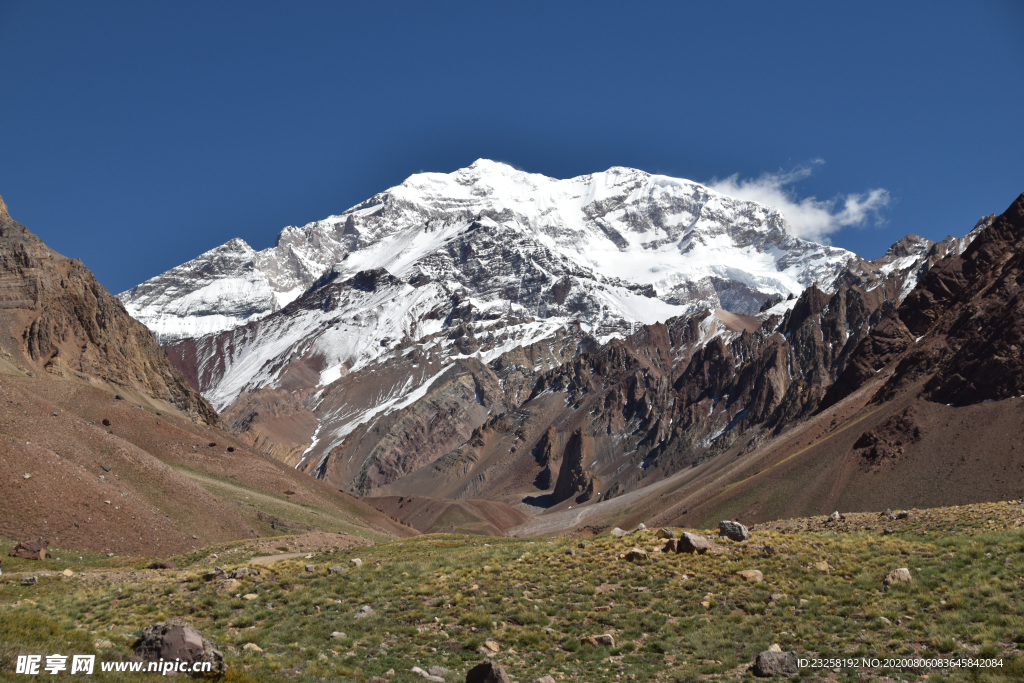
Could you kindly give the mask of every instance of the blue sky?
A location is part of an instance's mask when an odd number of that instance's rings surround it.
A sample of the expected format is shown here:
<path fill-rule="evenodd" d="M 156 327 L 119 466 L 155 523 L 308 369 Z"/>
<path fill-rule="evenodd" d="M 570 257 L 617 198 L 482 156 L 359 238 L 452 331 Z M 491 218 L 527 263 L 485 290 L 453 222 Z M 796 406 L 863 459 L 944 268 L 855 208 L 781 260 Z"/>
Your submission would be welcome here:
<path fill-rule="evenodd" d="M 116 293 L 238 235 L 258 249 L 271 245 L 280 228 L 333 215 L 421 170 L 450 172 L 484 156 L 558 178 L 625 166 L 706 182 L 716 179 L 749 192 L 773 192 L 816 216 L 808 230 L 872 259 L 908 231 L 936 239 L 968 231 L 982 214 L 1002 211 L 1024 188 L 1024 2 L 1010 1 L 806 3 L 774 2 L 523 2 L 81 3 L 0 1 L 0 190 L 15 217 L 66 256 L 80 258 Z"/>

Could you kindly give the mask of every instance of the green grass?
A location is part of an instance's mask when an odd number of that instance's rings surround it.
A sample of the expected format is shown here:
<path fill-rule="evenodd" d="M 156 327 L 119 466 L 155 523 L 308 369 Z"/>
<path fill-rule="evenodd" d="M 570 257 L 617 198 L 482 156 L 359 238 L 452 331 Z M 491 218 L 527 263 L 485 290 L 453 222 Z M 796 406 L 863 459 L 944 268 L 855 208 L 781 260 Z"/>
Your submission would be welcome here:
<path fill-rule="evenodd" d="M 895 535 L 761 532 L 746 544 L 724 543 L 722 554 L 699 556 L 653 553 L 663 543 L 650 533 L 619 539 L 603 537 L 567 556 L 578 542 L 432 535 L 272 564 L 228 594 L 200 578 L 209 549 L 176 559 L 186 569 L 116 581 L 104 579 L 106 568 L 88 582 L 42 576 L 39 586 L 25 587 L 9 580 L 0 586 L 0 625 L 0 653 L 0 673 L 13 671 L 12 656 L 55 648 L 87 653 L 101 637 L 115 644 L 103 656 L 126 657 L 143 626 L 172 617 L 186 618 L 221 647 L 232 670 L 231 679 L 319 681 L 328 680 L 367 681 L 394 668 L 396 681 L 419 681 L 409 668 L 441 665 L 451 670 L 450 680 L 463 680 L 466 670 L 486 657 L 477 649 L 493 639 L 502 650 L 494 657 L 521 683 L 546 675 L 577 681 L 678 681 L 750 679 L 745 667 L 773 642 L 811 657 L 997 657 L 1004 667 L 969 671 L 803 670 L 799 680 L 1015 681 L 1024 679 L 1024 532 L 1017 530 L 949 537 L 946 533 Z M 884 589 L 884 574 L 898 567 L 910 567 L 914 582 Z M 635 543 L 651 552 L 652 561 L 631 565 L 620 556 Z M 615 648 L 580 645 L 581 636 L 613 633 Z M 766 581 L 751 584 L 735 574 L 750 567 L 762 570 Z M 219 549 L 225 569 L 246 559 Z M 345 565 L 346 574 L 327 576 L 328 565 Z M 376 613 L 362 620 L 355 616 L 364 604 Z M 832 570 L 822 574 L 812 565 L 826 560 Z M 258 645 L 263 653 L 242 650 L 246 642 Z M 358 569 L 348 561 L 356 556 L 364 561 Z M 305 572 L 306 563 L 315 563 L 317 572 Z M 236 596 L 257 594 L 251 602 Z"/>

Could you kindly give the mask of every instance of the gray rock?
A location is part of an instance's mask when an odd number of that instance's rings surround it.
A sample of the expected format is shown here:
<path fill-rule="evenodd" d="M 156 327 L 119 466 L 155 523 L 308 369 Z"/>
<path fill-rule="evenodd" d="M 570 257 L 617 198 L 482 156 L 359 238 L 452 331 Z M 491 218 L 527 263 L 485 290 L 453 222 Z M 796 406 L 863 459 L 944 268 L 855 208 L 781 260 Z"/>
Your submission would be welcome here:
<path fill-rule="evenodd" d="M 724 520 L 719 523 L 719 533 L 729 539 L 737 542 L 745 541 L 750 538 L 750 534 L 748 530 L 743 524 L 728 520 Z"/>
<path fill-rule="evenodd" d="M 469 670 L 466 676 L 466 683 L 511 683 L 511 680 L 502 666 L 492 661 L 486 661 L 478 664 Z"/>
<path fill-rule="evenodd" d="M 910 516 L 910 512 L 905 510 L 896 514 L 895 518 L 899 520 L 908 519 Z"/>
<path fill-rule="evenodd" d="M 336 566 L 332 566 L 328 567 L 328 575 L 341 574 L 345 574 L 348 572 L 341 566 Z"/>
<path fill-rule="evenodd" d="M 573 556 L 576 554 L 576 550 L 572 548 L 569 548 L 565 549 L 564 554 L 571 556 Z"/>
<path fill-rule="evenodd" d="M 841 519 L 841 515 L 838 511 L 834 511 L 828 518 L 828 522 L 832 523 L 837 522 Z"/>
<path fill-rule="evenodd" d="M 256 569 L 247 567 L 240 567 L 232 571 L 228 574 L 228 578 L 233 579 L 241 579 L 248 576 L 258 576 L 260 572 Z"/>
<path fill-rule="evenodd" d="M 38 584 L 38 579 L 35 575 L 22 578 L 21 585 L 27 586 L 36 585 Z"/>
<path fill-rule="evenodd" d="M 315 565 L 311 564 L 307 564 L 306 566 L 305 564 L 305 570 L 307 573 L 311 573 L 315 572 L 316 568 Z"/>
<path fill-rule="evenodd" d="M 141 640 L 135 650 L 136 655 L 147 661 L 172 661 L 179 660 L 192 663 L 201 662 L 211 662 L 213 673 L 224 673 L 226 669 L 222 653 L 216 649 L 215 644 L 203 637 L 196 629 L 186 622 L 178 620 L 170 620 L 143 629 Z"/>
<path fill-rule="evenodd" d="M 660 538 L 667 539 L 671 539 L 675 538 L 675 534 L 671 529 L 665 528 L 661 528 L 656 532 L 656 536 Z"/>
<path fill-rule="evenodd" d="M 331 633 L 330 638 L 333 639 L 342 639 L 347 638 L 347 636 L 344 632 L 336 631 Z"/>
<path fill-rule="evenodd" d="M 371 616 L 375 614 L 374 610 L 368 605 L 364 605 L 355 616 L 356 619 L 359 619 Z"/>
<path fill-rule="evenodd" d="M 704 554 L 715 547 L 714 543 L 703 537 L 685 531 L 677 541 L 676 550 L 681 553 L 685 552 L 690 553 Z"/>
<path fill-rule="evenodd" d="M 204 574 L 203 576 L 204 580 L 209 581 L 222 579 L 227 578 L 226 572 L 222 568 L 218 567 L 213 570 Z"/>
<path fill-rule="evenodd" d="M 774 675 L 791 675 L 799 673 L 798 657 L 795 651 L 783 652 L 763 651 L 756 656 L 753 668 L 754 675 L 760 677 L 770 677 Z"/>
<path fill-rule="evenodd" d="M 537 679 L 535 683 L 556 683 L 554 678 L 549 675 L 545 675 Z"/>
<path fill-rule="evenodd" d="M 103 464 L 105 465 L 101 465 L 101 469 L 105 472 L 110 472 L 112 468 L 110 465 L 109 465 Z"/>
<path fill-rule="evenodd" d="M 618 527 L 614 527 L 610 533 L 614 537 L 619 538 L 624 536 L 629 533 Z"/>
<path fill-rule="evenodd" d="M 435 665 L 428 669 L 429 674 L 436 676 L 443 677 L 450 673 L 450 670 L 442 666 Z"/>

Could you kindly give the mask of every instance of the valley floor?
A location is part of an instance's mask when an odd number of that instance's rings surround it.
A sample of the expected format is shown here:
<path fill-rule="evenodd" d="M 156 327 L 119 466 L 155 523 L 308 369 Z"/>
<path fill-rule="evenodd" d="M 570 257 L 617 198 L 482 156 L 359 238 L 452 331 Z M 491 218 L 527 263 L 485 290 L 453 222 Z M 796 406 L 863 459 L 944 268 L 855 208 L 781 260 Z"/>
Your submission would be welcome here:
<path fill-rule="evenodd" d="M 717 548 L 706 555 L 666 553 L 653 528 L 616 538 L 606 534 L 592 539 L 500 538 L 438 534 L 359 546 L 334 533 L 223 543 L 173 558 L 178 569 L 144 570 L 150 560 L 59 549 L 45 562 L 6 558 L 0 584 L 0 680 L 22 680 L 14 673 L 17 654 L 97 654 L 104 661 L 128 659 L 143 627 L 172 618 L 184 618 L 220 646 L 229 668 L 224 681 L 423 681 L 411 668 L 445 667 L 445 679 L 460 682 L 475 663 L 491 657 L 521 683 L 549 674 L 557 681 L 655 681 L 750 680 L 754 656 L 775 644 L 802 657 L 989 659 L 1001 664 L 992 668 L 803 668 L 799 679 L 843 681 L 930 680 L 1024 680 L 1024 506 L 1017 501 L 909 511 L 905 517 L 860 512 L 829 523 L 825 518 L 777 521 L 755 526 L 747 543 L 717 540 Z M 202 577 L 216 565 L 228 570 L 246 564 L 261 572 L 233 584 Z M 897 568 L 907 568 L 913 580 L 886 587 L 884 577 Z M 611 634 L 614 646 L 584 645 L 582 637 Z M 95 680 L 139 680 L 139 674 L 96 674 Z M 624 556 L 634 546 L 646 551 L 649 559 L 631 562 Z M 764 574 L 762 582 L 749 581 L 736 572 L 755 569 Z M 38 585 L 21 585 L 28 575 L 38 576 Z M 0 543 L 5 556 L 14 543 Z"/>

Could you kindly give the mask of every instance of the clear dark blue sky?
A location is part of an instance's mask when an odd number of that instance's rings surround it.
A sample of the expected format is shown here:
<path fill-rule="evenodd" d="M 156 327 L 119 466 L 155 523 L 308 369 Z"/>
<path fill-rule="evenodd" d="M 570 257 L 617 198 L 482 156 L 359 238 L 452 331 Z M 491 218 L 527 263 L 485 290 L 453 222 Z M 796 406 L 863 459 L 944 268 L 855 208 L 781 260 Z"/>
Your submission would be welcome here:
<path fill-rule="evenodd" d="M 259 249 L 271 245 L 279 229 L 335 214 L 421 170 L 449 172 L 484 156 L 555 177 L 569 177 L 621 165 L 702 181 L 739 174 L 739 180 L 811 166 L 812 174 L 786 186 L 791 198 L 825 200 L 882 187 L 890 197 L 881 219 L 831 233 L 831 242 L 873 258 L 908 231 L 934 238 L 966 232 L 982 214 L 1003 210 L 1024 188 L 1024 4 L 1018 0 L 962 2 L 549 2 L 164 2 L 0 2 L 0 189 L 14 216 L 63 254 L 80 258 L 116 293 L 238 235 Z"/>

